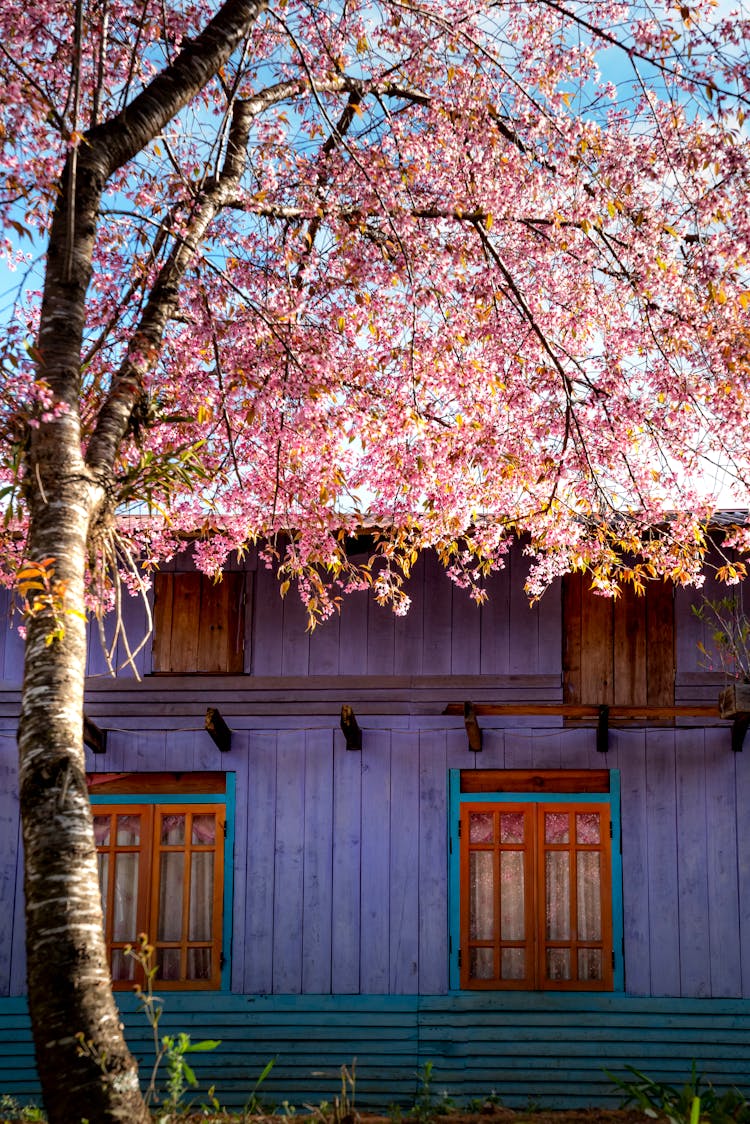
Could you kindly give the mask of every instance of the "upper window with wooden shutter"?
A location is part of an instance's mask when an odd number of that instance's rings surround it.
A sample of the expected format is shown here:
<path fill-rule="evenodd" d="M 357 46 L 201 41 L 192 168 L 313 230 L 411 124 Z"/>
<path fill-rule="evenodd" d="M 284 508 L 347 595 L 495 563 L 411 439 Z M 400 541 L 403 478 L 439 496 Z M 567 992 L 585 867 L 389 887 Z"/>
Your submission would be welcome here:
<path fill-rule="evenodd" d="M 675 654 L 674 649 L 674 607 L 673 584 L 656 580 L 647 585 L 645 595 L 638 595 L 631 586 L 625 586 L 617 598 L 604 597 L 592 590 L 588 576 L 572 573 L 563 580 L 563 653 L 564 697 L 566 704 L 665 707 L 674 705 Z"/>
<path fill-rule="evenodd" d="M 154 621 L 153 672 L 238 674 L 243 673 L 246 624 L 246 574 L 242 572 L 226 572 L 218 583 L 200 573 L 158 573 L 154 575 Z"/>

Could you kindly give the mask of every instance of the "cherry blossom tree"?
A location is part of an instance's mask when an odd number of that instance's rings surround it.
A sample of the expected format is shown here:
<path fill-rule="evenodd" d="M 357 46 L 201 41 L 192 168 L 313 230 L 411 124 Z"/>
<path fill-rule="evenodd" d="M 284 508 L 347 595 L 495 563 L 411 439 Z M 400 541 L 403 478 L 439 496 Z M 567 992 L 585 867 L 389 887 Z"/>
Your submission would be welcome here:
<path fill-rule="evenodd" d="M 725 471 L 737 506 L 747 506 L 750 470 L 747 434 L 749 181 L 750 19 L 703 1 L 612 4 L 611 0 L 314 0 L 38 0 L 0 11 L 0 211 L 7 263 L 19 279 L 2 346 L 0 478 L 6 508 L 0 562 L 25 611 L 26 658 L 19 740 L 26 878 L 29 999 L 45 1102 L 52 1121 L 68 1120 L 71 1099 L 95 1122 L 147 1120 L 108 981 L 82 745 L 85 614 L 103 612 L 126 583 L 138 592 L 151 569 L 191 534 L 200 566 L 215 572 L 229 553 L 259 538 L 285 592 L 294 582 L 313 618 L 329 615 L 347 589 L 365 585 L 400 612 L 408 607 L 402 583 L 421 548 L 435 548 L 454 579 L 481 598 L 481 577 L 502 563 L 512 535 L 524 535 L 535 561 L 529 591 L 537 596 L 558 573 L 584 567 L 605 590 L 663 575 L 685 582 L 699 578 L 715 497 L 702 481 L 713 464 Z M 373 557 L 357 565 L 346 556 L 346 537 L 365 521 L 373 531 Z M 728 581 L 745 575 L 737 553 L 721 569 Z M 738 528 L 728 545 L 749 545 Z"/>

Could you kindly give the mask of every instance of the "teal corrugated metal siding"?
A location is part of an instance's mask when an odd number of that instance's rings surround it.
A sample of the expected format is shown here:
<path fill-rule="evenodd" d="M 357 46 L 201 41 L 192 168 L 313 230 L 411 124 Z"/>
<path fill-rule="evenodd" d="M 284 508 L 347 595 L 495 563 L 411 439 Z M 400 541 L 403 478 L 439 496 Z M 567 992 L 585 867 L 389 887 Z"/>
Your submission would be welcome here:
<path fill-rule="evenodd" d="M 242 1106 L 263 1067 L 274 1056 L 276 1063 L 260 1092 L 273 1105 L 286 1100 L 299 1107 L 332 1099 L 340 1089 L 339 1067 L 357 1058 L 356 1098 L 360 1107 L 386 1107 L 393 1101 L 408 1105 L 417 1090 L 419 1074 L 428 1060 L 433 1063 L 433 1091 L 460 1099 L 496 1093 L 511 1107 L 532 1100 L 551 1106 L 616 1105 L 619 1099 L 604 1071 L 622 1074 L 627 1064 L 639 1067 L 655 1078 L 681 1084 L 695 1059 L 699 1071 L 721 1088 L 736 1085 L 750 1096 L 750 1002 L 742 1000 L 660 1000 L 623 996 L 517 994 L 504 996 L 292 996 L 262 997 L 200 993 L 167 996 L 160 1032 L 189 1031 L 194 1040 L 213 1036 L 222 1040 L 218 1050 L 190 1057 L 201 1084 L 195 1099 L 212 1083 L 222 1104 Z M 25 1001 L 0 1000 L 0 1091 L 24 1098 L 38 1096 Z M 152 1063 L 151 1031 L 131 996 L 120 1000 L 128 1039 L 146 1074 Z"/>

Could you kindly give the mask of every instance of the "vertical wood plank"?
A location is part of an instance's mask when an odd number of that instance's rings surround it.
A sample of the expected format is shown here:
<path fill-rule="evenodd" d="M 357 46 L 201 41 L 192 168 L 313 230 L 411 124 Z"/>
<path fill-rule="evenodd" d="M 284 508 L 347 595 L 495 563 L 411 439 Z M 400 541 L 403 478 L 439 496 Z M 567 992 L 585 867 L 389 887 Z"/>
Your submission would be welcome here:
<path fill-rule="evenodd" d="M 419 945 L 419 910 L 418 906 L 419 836 L 413 827 L 419 821 L 419 733 L 411 731 L 393 731 L 391 735 L 390 824 L 389 933 L 389 954 L 390 973 L 388 991 L 392 994 L 415 994 L 418 989 Z"/>
<path fill-rule="evenodd" d="M 707 729 L 705 734 L 706 746 L 706 791 L 708 878 L 708 911 L 710 948 L 711 995 L 715 997 L 740 996 L 742 987 L 741 972 L 739 902 L 737 855 L 735 772 L 735 754 L 731 751 L 726 730 Z"/>
<path fill-rule="evenodd" d="M 509 631 L 511 640 L 510 649 L 509 671 L 513 673 L 526 674 L 537 674 L 539 667 L 539 652 L 540 646 L 538 605 L 531 606 L 524 586 L 530 567 L 529 559 L 524 556 L 521 544 L 515 541 L 509 555 L 510 578 Z"/>
<path fill-rule="evenodd" d="M 680 994 L 684 996 L 708 997 L 711 993 L 709 954 L 709 908 L 707 874 L 706 772 L 705 768 L 704 731 L 700 729 L 686 729 L 677 731 L 677 836 L 680 951 Z"/>
<path fill-rule="evenodd" d="M 367 673 L 371 675 L 392 675 L 394 671 L 395 633 L 395 616 L 390 606 L 380 606 L 371 595 L 368 602 L 367 643 Z"/>
<path fill-rule="evenodd" d="M 451 674 L 464 675 L 479 674 L 481 667 L 481 611 L 476 602 L 472 600 L 466 590 L 453 586 L 452 595 Z"/>
<path fill-rule="evenodd" d="M 563 638 L 562 647 L 563 697 L 565 703 L 580 703 L 582 687 L 581 683 L 582 671 L 582 612 L 583 576 L 579 573 L 570 573 L 563 578 L 561 584 L 561 605 Z"/>
<path fill-rule="evenodd" d="M 615 705 L 644 705 L 648 700 L 646 668 L 647 652 L 647 638 L 646 595 L 639 596 L 631 584 L 625 584 L 619 596 L 612 602 L 613 624 L 613 700 Z"/>
<path fill-rule="evenodd" d="M 334 993 L 350 994 L 359 992 L 360 898 L 361 810 L 361 781 L 362 753 L 343 749 L 338 742 L 334 751 L 333 866 L 332 971 L 332 989 Z"/>
<path fill-rule="evenodd" d="M 283 602 L 279 594 L 279 586 L 274 573 L 261 562 L 255 577 L 253 596 L 252 635 L 252 671 L 257 676 L 277 676 L 282 674 Z"/>
<path fill-rule="evenodd" d="M 304 868 L 302 991 L 306 993 L 326 993 L 331 991 L 331 938 L 332 912 L 335 908 L 332 892 L 333 813 L 333 733 L 330 729 L 307 732 L 305 755 Z"/>
<path fill-rule="evenodd" d="M 113 644 L 115 627 L 115 616 L 111 611 L 102 619 L 100 631 L 99 623 L 93 614 L 89 615 L 87 625 L 87 650 L 86 675 L 91 677 L 96 676 L 111 676 L 107 663 L 107 653 L 111 652 L 112 668 L 117 669 L 117 644 Z M 106 654 L 102 644 L 102 630 L 104 635 L 104 642 L 106 646 Z"/>
<path fill-rule="evenodd" d="M 231 940 L 231 990 L 235 993 L 242 993 L 244 985 L 244 970 L 246 955 L 246 935 L 245 921 L 247 909 L 249 785 L 248 762 L 248 752 L 250 736 L 246 730 L 234 734 L 231 766 L 228 772 L 235 772 L 234 841 L 234 850 L 231 858 L 233 878 Z"/>
<path fill-rule="evenodd" d="M 425 580 L 425 556 L 423 552 L 414 566 L 405 587 L 411 602 L 407 615 L 394 618 L 394 675 L 418 675 L 422 673 L 423 663 L 423 623 Z"/>
<path fill-rule="evenodd" d="M 423 665 L 423 673 L 428 675 L 451 674 L 452 584 L 433 550 L 425 553 L 425 585 L 423 627 L 424 646 Z"/>
<path fill-rule="evenodd" d="M 197 669 L 200 649 L 200 610 L 202 587 L 202 575 L 196 572 L 164 575 L 166 580 L 171 580 L 173 585 L 172 599 L 171 640 L 168 667 L 161 667 L 157 670 L 176 672 L 192 672 Z"/>
<path fill-rule="evenodd" d="M 360 992 L 379 995 L 388 991 L 390 975 L 389 954 L 390 950 L 389 881 L 390 859 L 390 732 L 386 730 L 374 730 L 369 733 L 362 757 L 361 903 L 360 948 Z"/>
<path fill-rule="evenodd" d="M 368 646 L 367 640 L 368 622 L 368 604 L 371 593 L 366 590 L 361 590 L 346 595 L 342 606 L 339 635 L 340 643 L 338 672 L 342 675 L 361 675 L 366 673 Z"/>
<path fill-rule="evenodd" d="M 10 620 L 12 627 L 9 627 L 5 634 L 4 677 L 7 682 L 18 683 L 22 682 L 25 650 L 24 642 L 18 630 L 23 620 L 19 614 L 12 614 Z"/>
<path fill-rule="evenodd" d="M 538 616 L 539 640 L 539 655 L 538 670 L 539 674 L 557 674 L 562 676 L 562 580 L 556 579 L 554 583 L 547 589 L 537 604 L 536 609 Z"/>
<path fill-rule="evenodd" d="M 337 611 L 331 617 L 317 625 L 309 637 L 309 675 L 324 675 L 329 676 L 338 674 L 339 668 L 340 622 L 340 615 Z"/>
<path fill-rule="evenodd" d="M 505 742 L 505 732 L 501 729 L 483 728 L 483 747 L 481 753 L 476 754 L 468 753 L 466 763 L 459 767 L 466 769 L 470 768 L 483 769 L 502 769 L 506 767 Z"/>
<path fill-rule="evenodd" d="M 736 755 L 735 767 L 737 808 L 741 811 L 737 818 L 739 920 L 740 926 L 740 958 L 742 981 L 742 994 L 744 998 L 750 998 L 750 817 L 740 810 L 750 808 L 750 752 L 746 749 Z M 729 733 L 725 732 L 725 738 L 729 739 Z"/>
<path fill-rule="evenodd" d="M 25 900 L 23 878 L 24 867 L 22 831 L 19 815 L 16 852 L 17 856 L 15 894 L 15 905 L 13 917 L 13 927 L 9 992 L 11 996 L 21 996 L 26 994 L 25 912 Z"/>
<path fill-rule="evenodd" d="M 148 673 L 151 668 L 151 650 L 153 635 L 147 639 L 148 619 L 143 596 L 139 593 L 133 596 L 124 591 L 121 609 L 123 634 L 118 639 L 116 658 L 120 676 L 133 678 L 136 673 L 141 676 Z M 128 648 L 133 656 L 133 665 L 129 664 L 127 654 Z M 153 597 L 153 593 L 149 592 L 145 595 L 150 602 Z"/>
<path fill-rule="evenodd" d="M 678 996 L 680 987 L 678 885 L 676 830 L 675 737 L 672 730 L 646 730 L 646 790 L 649 861 L 649 931 L 651 980 L 650 995 Z"/>
<path fill-rule="evenodd" d="M 611 705 L 614 697 L 613 662 L 613 599 L 595 594 L 589 587 L 589 579 L 583 576 L 581 602 L 581 696 L 579 701 L 585 705 Z"/>
<path fill-rule="evenodd" d="M 668 706 L 674 704 L 675 670 L 674 591 L 672 582 L 656 581 L 647 586 L 646 607 L 647 637 L 646 664 L 647 668 L 647 701 L 651 706 Z"/>
<path fill-rule="evenodd" d="M 704 642 L 704 624 L 695 614 L 693 608 L 699 607 L 702 601 L 702 591 L 695 588 L 678 586 L 674 592 L 675 652 L 676 674 L 694 673 L 704 670 L 705 657 L 701 655 L 699 645 Z"/>
<path fill-rule="evenodd" d="M 237 836 L 237 847 L 245 847 L 247 872 L 243 988 L 244 992 L 265 994 L 271 992 L 273 987 L 273 931 L 274 923 L 276 823 L 276 777 L 277 739 L 275 733 L 251 735 L 248 746 L 248 793 L 247 835 L 244 841 Z"/>
<path fill-rule="evenodd" d="M 152 642 L 152 668 L 154 672 L 169 671 L 171 667 L 171 638 L 173 609 L 174 575 L 170 573 L 158 572 L 153 575 L 153 596 L 154 634 Z"/>
<path fill-rule="evenodd" d="M 295 588 L 291 588 L 283 602 L 282 675 L 307 675 L 309 671 L 309 634 L 307 630 L 307 614 Z"/>
<path fill-rule="evenodd" d="M 481 646 L 480 669 L 482 674 L 502 675 L 508 673 L 510 661 L 510 571 L 506 561 L 504 568 L 491 574 L 484 582 L 488 597 L 481 609 Z"/>
<path fill-rule="evenodd" d="M 239 572 L 226 572 L 220 582 L 215 582 L 201 574 L 201 589 L 199 635 L 197 669 L 209 673 L 241 674 L 243 667 L 243 637 L 239 624 L 242 615 L 244 587 L 244 575 Z"/>
<path fill-rule="evenodd" d="M 448 987 L 447 899 L 447 785 L 445 736 L 442 731 L 420 732 L 419 760 L 420 766 L 419 854 L 419 994 L 444 994 Z"/>
<path fill-rule="evenodd" d="M 646 758 L 645 730 L 619 730 L 618 736 L 621 777 L 624 932 L 625 985 L 627 993 L 639 995 L 650 995 L 651 974 L 650 949 L 649 842 L 648 833 Z"/>
<path fill-rule="evenodd" d="M 540 770 L 549 769 L 559 769 L 562 764 L 561 732 L 552 730 L 548 732 L 535 731 L 532 742 L 532 753 L 533 767 Z"/>
<path fill-rule="evenodd" d="M 14 750 L 14 741 L 3 732 L 0 741 L 0 832 L 0 995 L 8 996 L 11 989 L 11 965 L 13 945 L 13 931 L 18 858 L 19 806 L 17 777 L 18 773 Z"/>
<path fill-rule="evenodd" d="M 277 746 L 276 816 L 276 839 L 274 881 L 273 984 L 274 993 L 299 994 L 302 986 L 302 936 L 304 869 L 305 754 L 305 736 L 303 731 L 279 732 Z"/>

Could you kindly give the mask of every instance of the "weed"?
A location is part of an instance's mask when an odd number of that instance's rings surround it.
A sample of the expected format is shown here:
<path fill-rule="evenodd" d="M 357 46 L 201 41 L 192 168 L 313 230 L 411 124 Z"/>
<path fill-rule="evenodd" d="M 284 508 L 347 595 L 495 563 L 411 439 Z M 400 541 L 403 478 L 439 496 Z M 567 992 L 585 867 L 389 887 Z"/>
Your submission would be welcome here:
<path fill-rule="evenodd" d="M 702 1121 L 712 1124 L 750 1124 L 750 1103 L 740 1091 L 734 1088 L 720 1094 L 697 1073 L 696 1063 L 693 1062 L 690 1079 L 680 1088 L 656 1081 L 633 1067 L 626 1067 L 633 1078 L 622 1078 L 607 1072 L 607 1076 L 625 1095 L 622 1101 L 622 1108 L 634 1104 L 646 1115 L 652 1118 L 665 1117 L 672 1124 L 698 1124 Z"/>
<path fill-rule="evenodd" d="M 158 1120 L 166 1124 L 177 1110 L 188 1087 L 194 1088 L 198 1085 L 195 1073 L 185 1058 L 186 1054 L 213 1050 L 220 1044 L 220 1040 L 205 1040 L 193 1043 L 188 1034 L 182 1032 L 177 1035 L 159 1035 L 159 1025 L 163 1010 L 163 1000 L 153 992 L 153 983 L 158 969 L 153 962 L 154 950 L 145 934 L 140 934 L 138 947 L 126 946 L 124 952 L 138 963 L 143 971 L 146 986 L 136 985 L 134 992 L 141 1002 L 141 1009 L 152 1029 L 155 1059 L 145 1097 L 146 1105 L 160 1102 L 155 1086 L 160 1068 L 163 1062 L 167 1069 L 166 1096 L 163 1105 L 164 1112 L 159 1115 Z"/>
<path fill-rule="evenodd" d="M 435 1116 L 446 1115 L 455 1109 L 455 1103 L 446 1090 L 437 1095 L 433 1090 L 433 1064 L 430 1060 L 424 1063 L 422 1073 L 417 1075 L 420 1086 L 415 1098 L 413 1106 L 409 1115 L 420 1122 L 430 1122 Z"/>
<path fill-rule="evenodd" d="M 0 1119 L 17 1121 L 21 1124 L 43 1124 L 47 1119 L 43 1109 L 33 1104 L 22 1105 L 12 1096 L 4 1094 L 0 1096 Z"/>
<path fill-rule="evenodd" d="M 277 1059 L 273 1058 L 266 1063 L 266 1064 L 256 1081 L 243 1109 L 243 1119 L 248 1116 L 265 1114 L 267 1108 L 262 1102 L 258 1094 L 259 1089 L 271 1071 Z"/>

